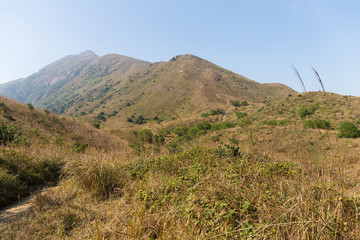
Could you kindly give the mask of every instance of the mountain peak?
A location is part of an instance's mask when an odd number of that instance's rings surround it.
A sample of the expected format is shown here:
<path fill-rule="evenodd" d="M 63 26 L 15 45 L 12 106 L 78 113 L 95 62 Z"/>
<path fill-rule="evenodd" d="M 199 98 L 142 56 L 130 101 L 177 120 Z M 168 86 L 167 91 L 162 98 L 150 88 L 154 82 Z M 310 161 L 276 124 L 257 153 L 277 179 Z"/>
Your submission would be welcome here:
<path fill-rule="evenodd" d="M 182 55 L 177 55 L 170 59 L 170 61 L 176 61 L 182 59 L 182 60 L 185 59 L 202 59 L 194 55 L 190 54 L 184 54 Z"/>
<path fill-rule="evenodd" d="M 90 50 L 85 50 L 87 51 L 82 52 L 79 54 L 77 55 L 82 56 L 97 57 L 98 57 L 98 55 L 94 53 L 94 52 Z"/>

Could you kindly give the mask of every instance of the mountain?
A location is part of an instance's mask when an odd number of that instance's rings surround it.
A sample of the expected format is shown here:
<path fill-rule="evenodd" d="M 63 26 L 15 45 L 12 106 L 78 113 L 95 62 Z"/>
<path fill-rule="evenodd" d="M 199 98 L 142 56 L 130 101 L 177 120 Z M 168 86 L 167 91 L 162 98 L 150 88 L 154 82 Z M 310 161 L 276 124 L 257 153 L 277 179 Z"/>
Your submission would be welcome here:
<path fill-rule="evenodd" d="M 142 115 L 146 117 L 160 117 L 164 119 L 177 118 L 178 114 L 185 117 L 197 115 L 212 108 L 228 108 L 231 101 L 261 103 L 287 96 L 296 92 L 285 85 L 276 83 L 272 84 L 261 84 L 235 73 L 220 67 L 208 61 L 189 54 L 177 56 L 166 62 L 151 63 L 119 55 L 113 54 L 98 57 L 93 53 L 88 51 L 78 55 L 66 57 L 44 68 L 27 78 L 0 85 L 0 94 L 14 98 L 19 101 L 33 103 L 35 106 L 57 112 L 79 117 L 91 121 L 100 114 L 112 115 L 112 121 L 125 120 L 132 115 Z"/>
<path fill-rule="evenodd" d="M 116 71 L 119 73 L 124 73 L 141 68 L 148 65 L 149 63 L 142 61 L 119 55 L 113 54 L 100 57 L 91 51 L 86 51 L 77 55 L 70 55 L 63 58 L 42 68 L 36 73 L 28 77 L 3 84 L 0 87 L 0 94 L 24 103 L 31 103 L 38 107 L 50 109 L 59 113 L 63 113 L 64 109 L 52 109 L 52 105 L 58 105 L 58 102 L 52 104 L 50 103 L 53 98 L 59 95 L 59 92 L 64 93 L 69 85 L 76 84 L 83 84 L 82 81 L 87 81 L 94 78 L 110 74 L 111 72 Z"/>

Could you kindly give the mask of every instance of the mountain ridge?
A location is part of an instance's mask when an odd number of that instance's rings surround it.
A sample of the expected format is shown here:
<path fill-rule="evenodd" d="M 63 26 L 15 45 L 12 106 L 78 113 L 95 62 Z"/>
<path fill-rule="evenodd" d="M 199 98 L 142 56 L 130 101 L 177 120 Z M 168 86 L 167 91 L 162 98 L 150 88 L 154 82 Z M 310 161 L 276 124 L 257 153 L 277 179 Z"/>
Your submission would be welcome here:
<path fill-rule="evenodd" d="M 0 85 L 0 94 L 10 97 L 22 102 L 29 102 L 40 108 L 46 109 L 58 113 L 71 115 L 93 121 L 97 114 L 105 111 L 109 114 L 116 112 L 121 113 L 119 118 L 124 122 L 129 115 L 137 114 L 152 117 L 159 114 L 164 118 L 173 118 L 177 114 L 190 115 L 197 114 L 212 107 L 224 108 L 229 105 L 230 100 L 255 102 L 260 103 L 283 97 L 296 92 L 292 89 L 282 84 L 262 84 L 214 64 L 206 60 L 191 54 L 176 55 L 168 61 L 163 61 L 152 63 L 117 54 L 108 54 L 101 57 L 90 51 L 86 51 L 80 54 L 67 56 L 43 68 L 27 78 Z M 26 90 L 32 90 L 27 94 Z"/>

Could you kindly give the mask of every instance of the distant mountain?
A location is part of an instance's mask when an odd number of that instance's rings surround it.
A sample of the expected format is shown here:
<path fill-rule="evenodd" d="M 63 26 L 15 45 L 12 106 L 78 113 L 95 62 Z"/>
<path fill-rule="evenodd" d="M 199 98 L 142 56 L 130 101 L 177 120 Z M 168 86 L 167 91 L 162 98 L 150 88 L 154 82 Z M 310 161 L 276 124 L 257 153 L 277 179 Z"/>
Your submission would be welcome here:
<path fill-rule="evenodd" d="M 59 113 L 64 113 L 65 109 L 61 107 L 60 108 L 56 107 L 62 105 L 57 102 L 51 102 L 54 97 L 60 95 L 59 92 L 66 92 L 67 86 L 72 84 L 81 85 L 83 81 L 107 75 L 115 71 L 119 73 L 126 73 L 149 65 L 149 63 L 120 55 L 113 54 L 102 57 L 97 56 L 93 51 L 86 51 L 77 55 L 70 55 L 48 65 L 37 72 L 26 78 L 16 80 L 0 85 L 0 95 L 11 98 L 24 103 L 31 103 L 38 107 L 49 109 Z"/>
<path fill-rule="evenodd" d="M 276 83 L 272 84 L 261 84 L 225 69 L 198 57 L 189 54 L 177 56 L 166 62 L 151 63 L 115 54 L 99 57 L 88 51 L 78 55 L 66 57 L 47 66 L 29 77 L 0 85 L 0 94 L 14 98 L 19 101 L 32 103 L 36 106 L 60 113 L 64 113 L 86 119 L 90 121 L 100 114 L 110 116 L 114 120 L 119 119 L 124 120 L 131 115 L 142 115 L 148 117 L 176 118 L 177 114 L 184 117 L 199 113 L 215 107 L 227 108 L 231 101 L 261 103 L 287 96 L 296 91 L 284 85 Z"/>

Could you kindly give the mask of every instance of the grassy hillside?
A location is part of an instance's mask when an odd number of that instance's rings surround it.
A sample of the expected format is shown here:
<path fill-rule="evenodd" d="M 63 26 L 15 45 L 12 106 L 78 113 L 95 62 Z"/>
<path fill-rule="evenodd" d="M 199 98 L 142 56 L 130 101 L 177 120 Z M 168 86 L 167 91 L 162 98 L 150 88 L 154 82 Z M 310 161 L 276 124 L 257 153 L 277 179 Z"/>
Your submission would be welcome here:
<path fill-rule="evenodd" d="M 163 120 L 180 119 L 194 116 L 213 108 L 221 108 L 226 109 L 231 105 L 230 101 L 261 103 L 286 96 L 296 92 L 282 84 L 261 84 L 229 71 L 200 58 L 190 55 L 175 56 L 169 62 L 159 62 L 130 75 L 119 78 L 110 74 L 106 79 L 99 80 L 99 85 L 88 91 L 84 90 L 81 97 L 87 101 L 75 105 L 68 110 L 68 114 L 105 126 L 129 127 L 129 124 L 124 124 L 130 116 L 138 117 L 142 116 L 150 120 L 156 117 Z"/>
<path fill-rule="evenodd" d="M 73 152 L 63 159 L 60 167 L 63 177 L 55 187 L 50 187 L 34 198 L 30 208 L 22 216 L 0 224 L 0 235 L 5 239 L 23 238 L 28 239 L 40 238 L 85 239 L 309 239 L 356 239 L 360 237 L 359 200 L 360 138 L 340 137 L 341 127 L 346 120 L 356 126 L 352 131 L 357 132 L 360 123 L 358 117 L 359 98 L 320 93 L 288 94 L 283 99 L 237 106 L 233 105 L 224 113 L 209 110 L 207 114 L 154 123 L 135 124 L 126 136 L 132 153 L 121 150 L 105 151 L 93 149 L 80 153 Z M 57 147 L 59 154 L 66 155 L 67 151 Z"/>
<path fill-rule="evenodd" d="M 62 167 L 68 159 L 75 157 L 79 154 L 95 149 L 100 152 L 103 151 L 124 150 L 126 147 L 123 142 L 84 123 L 56 115 L 50 112 L 36 109 L 30 104 L 26 106 L 0 96 L 0 143 L 1 147 L 0 156 L 0 207 L 5 206 L 17 199 L 18 200 L 40 187 L 56 184 L 62 175 Z"/>

